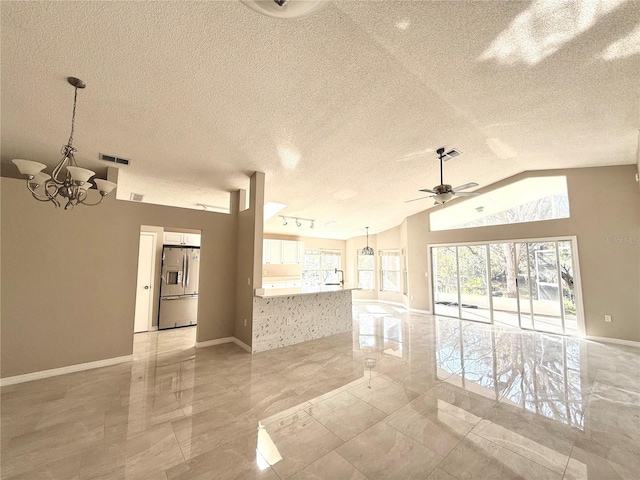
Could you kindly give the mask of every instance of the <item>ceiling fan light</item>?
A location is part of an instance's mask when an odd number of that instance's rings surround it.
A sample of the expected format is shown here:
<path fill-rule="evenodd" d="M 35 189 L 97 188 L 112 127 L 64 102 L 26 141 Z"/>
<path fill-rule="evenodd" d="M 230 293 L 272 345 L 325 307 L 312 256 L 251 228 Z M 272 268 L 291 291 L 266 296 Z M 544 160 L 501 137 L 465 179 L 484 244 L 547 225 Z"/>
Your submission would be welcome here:
<path fill-rule="evenodd" d="M 454 194 L 450 193 L 442 193 L 435 196 L 435 198 L 436 202 L 442 204 L 452 199 Z"/>
<path fill-rule="evenodd" d="M 302 18 L 313 14 L 326 7 L 329 2 L 328 0 L 290 0 L 286 1 L 278 0 L 239 0 L 246 6 L 264 15 L 277 18 Z"/>

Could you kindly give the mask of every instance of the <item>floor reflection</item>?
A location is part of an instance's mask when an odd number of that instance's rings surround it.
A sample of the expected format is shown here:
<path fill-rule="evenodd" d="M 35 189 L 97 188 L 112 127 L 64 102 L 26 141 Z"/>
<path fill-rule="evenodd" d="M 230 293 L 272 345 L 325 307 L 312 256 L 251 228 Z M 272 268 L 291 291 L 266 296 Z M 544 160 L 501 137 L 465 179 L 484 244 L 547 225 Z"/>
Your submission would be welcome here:
<path fill-rule="evenodd" d="M 584 422 L 585 390 L 582 384 L 581 358 L 584 354 L 585 343 L 576 338 L 541 334 L 507 329 L 494 328 L 453 319 L 437 317 L 436 322 L 436 358 L 438 377 L 450 383 L 494 399 L 504 401 L 548 418 L 582 429 Z"/>
<path fill-rule="evenodd" d="M 280 480 L 286 479 L 473 478 L 585 479 L 589 480 L 635 478 L 640 470 L 640 350 L 415 313 L 387 304 L 359 303 L 354 305 L 353 331 L 250 356 L 232 343 L 195 350 L 195 327 L 135 336 L 134 362 L 10 386 L 2 389 L 2 478 L 161 479 L 230 478 Z"/>

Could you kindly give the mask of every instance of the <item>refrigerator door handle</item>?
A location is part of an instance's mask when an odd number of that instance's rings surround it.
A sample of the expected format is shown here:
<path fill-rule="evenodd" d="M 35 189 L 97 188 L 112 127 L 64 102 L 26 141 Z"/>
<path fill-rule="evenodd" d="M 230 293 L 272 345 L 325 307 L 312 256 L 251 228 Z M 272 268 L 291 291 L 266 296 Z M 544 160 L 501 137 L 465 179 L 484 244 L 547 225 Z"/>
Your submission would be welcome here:
<path fill-rule="evenodd" d="M 183 258 L 183 271 L 182 282 L 182 286 L 184 289 L 185 285 L 186 270 L 187 260 L 186 255 L 184 255 Z"/>
<path fill-rule="evenodd" d="M 190 254 L 187 254 L 186 257 L 186 285 L 187 289 L 189 285 L 190 273 L 190 267 L 191 259 Z"/>

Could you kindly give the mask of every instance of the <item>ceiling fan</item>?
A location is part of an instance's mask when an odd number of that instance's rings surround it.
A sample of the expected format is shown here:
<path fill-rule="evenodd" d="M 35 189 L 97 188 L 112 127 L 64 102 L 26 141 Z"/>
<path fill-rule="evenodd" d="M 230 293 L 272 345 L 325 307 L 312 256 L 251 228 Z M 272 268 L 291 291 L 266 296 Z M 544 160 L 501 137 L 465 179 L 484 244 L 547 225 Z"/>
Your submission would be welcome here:
<path fill-rule="evenodd" d="M 479 194 L 475 192 L 463 192 L 462 190 L 478 186 L 478 183 L 472 182 L 452 188 L 451 185 L 444 184 L 443 177 L 443 163 L 461 154 L 458 150 L 453 149 L 445 153 L 445 148 L 443 147 L 436 150 L 440 163 L 440 176 L 441 184 L 436 186 L 431 189 L 420 189 L 421 192 L 431 193 L 431 195 L 406 201 L 405 203 L 407 203 L 428 198 L 435 198 L 435 205 L 443 204 L 451 199 L 455 196 L 473 196 Z"/>

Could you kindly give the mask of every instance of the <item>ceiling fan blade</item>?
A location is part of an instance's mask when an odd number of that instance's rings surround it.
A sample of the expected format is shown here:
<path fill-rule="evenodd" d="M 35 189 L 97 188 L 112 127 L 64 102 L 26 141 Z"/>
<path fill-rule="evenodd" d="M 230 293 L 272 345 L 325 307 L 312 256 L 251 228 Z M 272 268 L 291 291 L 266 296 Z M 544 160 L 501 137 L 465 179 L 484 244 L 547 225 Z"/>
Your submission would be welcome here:
<path fill-rule="evenodd" d="M 428 193 L 432 193 L 435 194 L 436 192 L 432 190 L 428 189 L 420 189 L 419 191 Z"/>
<path fill-rule="evenodd" d="M 455 192 L 454 195 L 457 196 L 475 196 L 481 194 L 478 192 Z"/>
<path fill-rule="evenodd" d="M 470 188 L 478 186 L 478 184 L 474 182 L 469 182 L 471 183 L 464 184 L 454 188 L 452 189 L 456 192 L 458 192 L 460 190 L 464 190 Z"/>
<path fill-rule="evenodd" d="M 404 202 L 404 203 L 408 203 L 416 201 L 421 200 L 428 198 L 431 198 L 431 196 L 425 196 L 427 197 L 422 197 L 409 200 Z"/>

